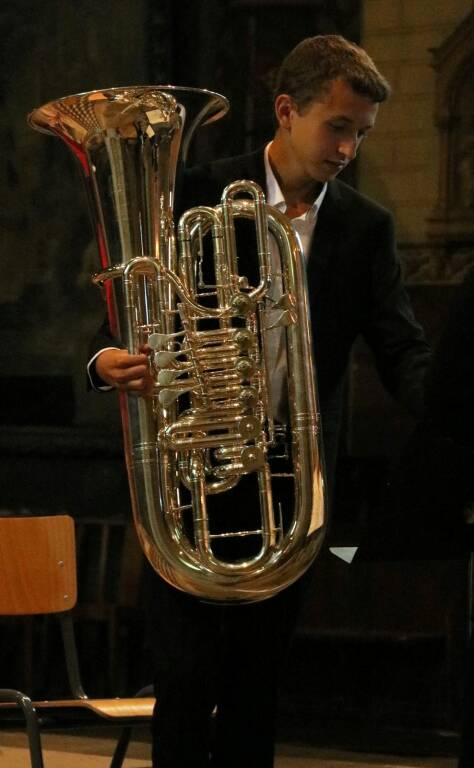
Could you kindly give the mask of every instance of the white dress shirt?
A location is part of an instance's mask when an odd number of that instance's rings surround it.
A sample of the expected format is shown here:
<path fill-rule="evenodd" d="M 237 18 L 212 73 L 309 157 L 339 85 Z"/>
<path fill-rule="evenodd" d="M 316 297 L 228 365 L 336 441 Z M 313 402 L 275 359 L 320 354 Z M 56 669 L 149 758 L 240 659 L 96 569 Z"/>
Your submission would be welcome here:
<path fill-rule="evenodd" d="M 286 420 L 285 396 L 286 382 L 286 355 L 285 332 L 281 327 L 267 331 L 268 344 L 266 365 L 269 373 L 273 416 L 279 421 Z M 300 216 L 291 219 L 291 223 L 296 234 L 306 263 L 309 257 L 311 242 L 317 219 L 317 215 L 327 191 L 327 183 L 325 183 L 321 191 L 309 209 Z M 269 159 L 269 151 L 271 143 L 266 146 L 264 155 L 266 178 L 266 195 L 267 203 L 281 212 L 286 214 L 287 206 L 280 187 L 271 167 Z M 272 267 L 272 283 L 271 298 L 277 300 L 282 292 L 282 285 L 279 255 L 275 240 L 271 236 L 270 244 Z M 275 311 L 275 320 L 277 316 Z"/>
<path fill-rule="evenodd" d="M 317 214 L 322 204 L 327 191 L 327 183 L 325 183 L 320 193 L 311 206 L 305 213 L 298 217 L 291 219 L 292 225 L 299 238 L 302 251 L 306 261 L 309 255 L 311 241 L 315 226 L 316 226 Z M 266 180 L 266 197 L 267 203 L 283 213 L 286 213 L 287 206 L 277 180 L 270 165 L 269 156 L 270 143 L 266 146 L 264 156 Z"/>

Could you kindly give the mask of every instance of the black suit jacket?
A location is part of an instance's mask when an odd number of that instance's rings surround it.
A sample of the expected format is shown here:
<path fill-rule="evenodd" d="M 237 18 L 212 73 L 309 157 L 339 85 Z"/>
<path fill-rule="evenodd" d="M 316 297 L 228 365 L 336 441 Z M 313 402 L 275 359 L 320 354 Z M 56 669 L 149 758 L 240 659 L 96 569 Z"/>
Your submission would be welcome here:
<path fill-rule="evenodd" d="M 332 482 L 342 411 L 344 382 L 352 346 L 357 336 L 362 334 L 373 351 L 377 368 L 383 383 L 392 395 L 414 413 L 420 415 L 423 407 L 423 379 L 430 356 L 430 351 L 422 329 L 415 319 L 405 290 L 402 284 L 400 264 L 396 253 L 393 218 L 386 210 L 339 180 L 329 182 L 327 193 L 320 210 L 308 260 L 308 281 L 318 383 L 328 479 Z M 252 179 L 266 189 L 263 149 L 252 153 L 211 163 L 185 172 L 182 178 L 180 211 L 197 204 L 216 205 L 225 186 L 236 179 Z M 239 271 L 245 272 L 245 251 L 239 261 Z"/>
<path fill-rule="evenodd" d="M 342 411 L 344 382 L 351 348 L 359 333 L 364 336 L 374 353 L 377 367 L 383 383 L 392 394 L 415 413 L 420 413 L 422 406 L 422 383 L 430 353 L 422 329 L 416 322 L 401 280 L 400 265 L 396 254 L 393 221 L 389 212 L 340 181 L 331 181 L 320 211 L 308 261 L 308 281 L 319 393 L 328 480 L 332 483 Z M 183 211 L 196 205 L 217 205 L 226 185 L 237 179 L 252 179 L 265 188 L 264 153 L 262 149 L 252 153 L 218 161 L 185 171 L 180 175 L 177 191 L 176 221 Z M 92 342 L 91 355 L 111 341 L 110 337 L 102 330 Z M 239 271 L 246 275 L 248 252 L 239 255 Z"/>
<path fill-rule="evenodd" d="M 390 477 L 382 508 L 372 521 L 366 555 L 372 558 L 416 558 L 434 559 L 459 558 L 474 550 L 474 394 L 474 268 L 471 268 L 453 300 L 446 325 L 435 348 L 432 362 L 426 375 L 426 409 L 424 417 L 417 425 Z"/>

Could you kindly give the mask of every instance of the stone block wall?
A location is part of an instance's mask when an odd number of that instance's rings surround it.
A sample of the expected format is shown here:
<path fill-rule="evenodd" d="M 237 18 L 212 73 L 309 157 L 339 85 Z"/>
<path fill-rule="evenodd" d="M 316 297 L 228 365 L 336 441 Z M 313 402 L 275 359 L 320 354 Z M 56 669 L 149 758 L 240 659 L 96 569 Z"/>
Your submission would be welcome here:
<path fill-rule="evenodd" d="M 27 113 L 41 104 L 66 95 L 100 88 L 144 82 L 147 78 L 146 55 L 146 5 L 144 0 L 124 0 L 120 2 L 85 0 L 79 4 L 26 0 L 17 4 L 3 3 L 0 12 L 0 24 L 4 30 L 4 82 L 0 90 L 0 141 L 4 149 L 0 161 L 0 203 L 1 251 L 3 278 L 0 288 L 0 390 L 7 404 L 0 420 L 7 424 L 25 424 L 28 420 L 26 413 L 36 403 L 38 413 L 48 410 L 40 401 L 50 399 L 49 393 L 67 379 L 74 384 L 67 409 L 76 424 L 103 422 L 107 425 L 115 408 L 112 400 L 90 397 L 86 390 L 84 372 L 88 354 L 87 343 L 104 316 L 104 305 L 99 292 L 90 285 L 90 275 L 97 269 L 98 261 L 81 180 L 72 155 L 59 140 L 33 131 L 27 123 Z M 43 423 L 70 424 L 71 418 L 60 419 L 57 406 L 53 403 L 54 418 L 44 417 Z M 33 376 L 41 377 L 37 394 L 31 392 L 30 383 Z M 25 388 L 29 390 L 27 407 L 18 393 Z"/>
<path fill-rule="evenodd" d="M 361 43 L 393 86 L 392 98 L 381 107 L 375 132 L 361 150 L 359 169 L 359 185 L 361 190 L 394 212 L 397 223 L 398 239 L 401 244 L 410 245 L 426 242 L 426 221 L 433 211 L 437 195 L 439 163 L 439 136 L 433 120 L 435 91 L 435 72 L 431 65 L 432 57 L 430 50 L 439 46 L 457 28 L 472 9 L 472 0 L 433 0 L 429 4 L 425 0 L 367 0 L 363 3 L 362 36 Z"/>

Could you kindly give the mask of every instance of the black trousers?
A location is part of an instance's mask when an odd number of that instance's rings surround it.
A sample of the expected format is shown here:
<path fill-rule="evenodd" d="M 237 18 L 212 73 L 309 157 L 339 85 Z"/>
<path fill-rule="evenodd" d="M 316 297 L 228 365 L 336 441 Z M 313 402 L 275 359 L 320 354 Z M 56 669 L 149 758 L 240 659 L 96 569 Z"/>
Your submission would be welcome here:
<path fill-rule="evenodd" d="M 154 679 L 157 702 L 153 723 L 153 767 L 158 768 L 243 768 L 273 768 L 278 689 L 299 609 L 303 579 L 274 597 L 258 603 L 239 605 L 224 605 L 204 603 L 171 587 L 149 569 L 148 577 L 150 634 L 154 664 Z M 216 717 L 210 717 L 216 706 Z"/>

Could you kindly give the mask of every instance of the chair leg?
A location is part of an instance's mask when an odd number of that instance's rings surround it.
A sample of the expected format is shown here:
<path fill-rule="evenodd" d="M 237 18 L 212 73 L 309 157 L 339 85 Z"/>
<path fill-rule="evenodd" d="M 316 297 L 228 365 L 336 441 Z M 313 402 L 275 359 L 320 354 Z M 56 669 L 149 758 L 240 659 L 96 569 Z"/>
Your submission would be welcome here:
<path fill-rule="evenodd" d="M 21 709 L 25 718 L 29 747 L 31 763 L 32 768 L 44 768 L 40 731 L 36 712 L 30 698 L 21 692 L 9 689 L 2 689 L 0 692 L 0 701 L 14 701 Z"/>
<path fill-rule="evenodd" d="M 115 751 L 109 768 L 121 768 L 129 745 L 133 729 L 132 725 L 123 727 L 116 745 Z M 144 697 L 153 695 L 154 689 L 153 685 L 148 685 L 135 693 L 134 698 Z"/>
<path fill-rule="evenodd" d="M 121 733 L 117 742 L 116 746 L 112 760 L 110 764 L 110 768 L 121 768 L 126 754 L 131 737 L 133 728 L 128 726 L 122 728 Z"/>

